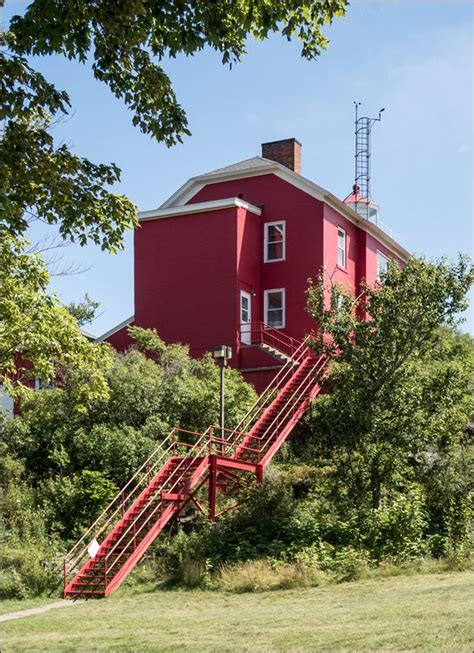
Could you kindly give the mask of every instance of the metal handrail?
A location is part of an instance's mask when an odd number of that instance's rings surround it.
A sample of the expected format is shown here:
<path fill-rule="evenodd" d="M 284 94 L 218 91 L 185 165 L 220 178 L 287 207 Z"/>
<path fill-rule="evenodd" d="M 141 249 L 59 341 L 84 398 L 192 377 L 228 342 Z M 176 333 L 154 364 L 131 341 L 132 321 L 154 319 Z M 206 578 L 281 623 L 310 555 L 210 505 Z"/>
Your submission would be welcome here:
<path fill-rule="evenodd" d="M 149 484 L 149 479 L 155 475 L 154 473 L 170 455 L 178 445 L 176 437 L 178 433 L 182 433 L 195 436 L 195 432 L 174 427 L 169 434 L 151 454 L 104 510 L 101 514 L 66 555 L 63 562 L 65 581 L 69 574 L 86 555 L 91 535 L 97 539 L 110 525 L 121 511 L 123 517 L 130 507 L 139 497 Z M 96 529 L 101 520 L 112 510 L 111 514 L 98 530 Z M 78 553 L 75 552 L 84 541 L 88 542 Z M 152 458 L 161 453 L 151 466 Z M 179 446 L 186 446 L 186 443 L 179 443 Z M 131 489 L 130 487 L 135 480 L 135 484 Z M 143 481 L 147 482 L 143 489 Z M 125 491 L 130 488 L 126 496 Z M 146 473 L 141 472 L 146 468 Z"/>
<path fill-rule="evenodd" d="M 233 429 L 229 439 L 236 440 L 231 436 L 240 432 L 248 432 L 248 426 L 258 418 L 269 404 L 270 395 L 273 395 L 274 391 L 280 389 L 284 381 L 287 382 L 291 377 L 290 373 L 296 364 L 300 364 L 308 348 L 307 342 L 310 336 L 306 336 L 295 352 L 292 359 L 286 362 L 272 381 L 249 409 L 237 426 Z"/>
<path fill-rule="evenodd" d="M 120 523 L 130 522 L 115 543 L 111 537 L 111 547 L 102 558 L 104 565 L 104 579 L 107 586 L 107 574 L 114 569 L 130 546 L 137 547 L 137 537 L 146 527 L 145 536 L 149 531 L 148 525 L 158 511 L 162 514 L 164 504 L 163 493 L 170 494 L 182 483 L 182 488 L 186 493 L 194 473 L 192 467 L 200 457 L 205 458 L 213 453 L 233 458 L 244 451 L 257 455 L 257 462 L 260 463 L 271 438 L 271 430 L 275 424 L 287 419 L 295 409 L 295 396 L 299 400 L 306 390 L 308 377 L 326 363 L 327 357 L 319 356 L 307 373 L 283 404 L 262 435 L 250 436 L 250 431 L 254 424 L 268 409 L 277 394 L 292 378 L 295 366 L 299 366 L 313 352 L 308 345 L 309 335 L 301 343 L 262 322 L 252 323 L 261 342 L 279 342 L 279 350 L 285 348 L 290 351 L 288 359 L 265 390 L 249 409 L 234 430 L 210 425 L 203 434 L 175 428 L 152 453 L 91 526 L 64 557 L 65 586 L 69 574 L 87 553 L 88 544 L 80 548 L 92 534 L 97 537 L 106 531 L 120 510 L 122 519 L 108 533 L 101 546 L 106 542 Z M 189 450 L 180 456 L 178 464 L 141 506 L 137 514 L 133 513 L 150 488 L 151 478 L 156 478 L 157 468 L 161 469 L 164 459 L 170 459 L 170 452 L 181 445 Z M 184 433 L 199 437 L 195 443 L 177 442 L 177 433 Z M 249 436 L 258 442 L 254 447 L 253 442 L 245 443 Z M 137 530 L 137 522 L 145 517 Z M 222 437 L 213 436 L 216 430 Z M 165 487 L 171 483 L 171 487 L 165 491 Z M 122 544 L 122 550 L 116 553 Z M 196 469 L 200 469 L 201 461 Z M 115 553 L 115 558 L 110 560 Z"/>
<path fill-rule="evenodd" d="M 152 452 L 141 466 L 106 507 L 99 516 L 89 528 L 66 554 L 64 558 L 64 564 L 66 572 L 69 573 L 67 567 L 76 551 L 82 543 L 92 535 L 96 538 L 107 528 L 120 511 L 123 511 L 124 506 L 140 486 L 144 479 L 150 477 L 150 474 L 171 450 L 175 444 L 175 441 L 170 442 L 175 436 L 178 429 L 174 428 L 162 442 Z M 69 565 L 69 569 L 74 568 L 79 560 L 87 553 L 88 543 Z M 96 531 L 98 525 L 117 502 L 117 506 L 109 516 L 106 522 Z M 123 496 L 125 492 L 140 475 L 140 479 L 134 487 L 129 490 L 127 496 Z M 151 467 L 149 465 L 151 460 L 161 452 L 161 454 Z M 146 474 L 139 475 L 146 469 Z M 168 443 L 167 447 L 163 448 Z"/>
<path fill-rule="evenodd" d="M 300 341 L 288 335 L 280 330 L 268 325 L 262 321 L 256 321 L 246 325 L 242 325 L 240 331 L 242 335 L 242 328 L 249 327 L 246 333 L 250 335 L 250 341 L 249 346 L 253 346 L 257 344 L 266 344 L 278 350 L 291 358 L 300 345 Z M 242 336 L 239 341 L 243 344 L 242 342 Z"/>
<path fill-rule="evenodd" d="M 135 526 L 135 522 L 140 518 L 148 506 L 145 504 L 138 515 L 135 515 L 134 520 L 128 527 L 106 555 L 104 560 L 105 572 L 105 576 L 107 579 L 107 573 L 110 572 L 124 553 L 125 549 L 115 558 L 110 567 L 107 567 L 107 563 L 111 554 L 115 551 L 116 547 L 122 542 L 124 538 L 131 530 Z M 199 458 L 203 450 L 206 450 L 209 433 L 212 427 L 208 427 L 191 449 L 188 456 L 183 456 L 179 464 L 173 471 L 172 476 L 175 476 L 178 471 L 185 461 L 190 459 L 192 451 L 201 445 L 199 450 L 189 464 L 188 469 Z M 161 509 L 162 500 L 160 499 L 154 510 L 150 513 L 139 529 L 134 531 L 134 538 L 138 535 L 144 527 L 155 514 L 158 509 Z M 182 473 L 176 479 L 173 485 L 167 492 L 171 494 L 179 482 L 183 479 Z"/>
<path fill-rule="evenodd" d="M 226 438 L 211 436 L 210 443 L 215 442 L 220 445 L 220 451 L 218 451 L 218 455 L 224 456 L 228 456 L 233 444 Z M 243 449 L 256 453 L 260 453 L 260 450 L 249 446 L 243 443 L 245 439 L 249 436 L 249 432 L 237 432 L 242 438 L 242 442 L 236 446 Z M 217 425 L 212 425 L 212 429 L 218 431 L 216 432 L 222 433 L 222 431 L 230 433 L 235 433 L 234 429 L 225 428 L 223 429 Z"/>
<path fill-rule="evenodd" d="M 252 438 L 259 440 L 260 445 L 259 450 L 261 455 L 263 453 L 271 436 L 271 429 L 276 425 L 278 426 L 281 422 L 285 420 L 288 415 L 291 411 L 289 409 L 282 419 L 282 413 L 288 406 L 298 392 L 299 391 L 298 397 L 295 399 L 299 400 L 306 388 L 304 387 L 315 369 L 321 367 L 325 361 L 320 357 L 311 367 L 304 378 L 300 381 L 298 386 L 294 390 L 292 394 L 287 398 L 277 415 L 275 415 L 272 421 L 267 427 L 264 433 L 258 436 L 252 436 Z M 238 453 L 240 454 L 241 445 L 237 449 Z M 265 439 L 266 434 L 270 431 L 270 432 L 267 438 Z"/>
<path fill-rule="evenodd" d="M 285 401 L 278 414 L 274 418 L 272 422 L 268 425 L 264 433 L 259 436 L 260 440 L 264 441 L 260 447 L 261 451 L 265 449 L 271 437 L 271 431 L 265 439 L 266 434 L 272 429 L 276 422 L 279 423 L 282 419 L 282 413 L 288 405 L 294 399 L 297 394 L 296 400 L 299 401 L 306 389 L 306 385 L 309 377 L 311 377 L 316 370 L 321 368 L 326 362 L 327 358 L 326 356 L 320 356 L 311 367 L 305 377 L 300 382 L 291 395 Z M 283 416 L 283 421 L 291 412 L 291 407 Z"/>
<path fill-rule="evenodd" d="M 187 457 L 183 457 L 178 466 L 173 471 L 172 476 L 176 477 L 174 483 L 166 492 L 171 494 L 173 491 L 183 479 L 183 474 L 177 475 L 178 470 L 191 458 L 191 454 L 194 449 L 199 448 L 194 457 L 186 467 L 185 471 L 191 467 L 197 459 L 201 457 L 205 453 L 212 453 L 211 447 L 213 443 L 221 444 L 223 442 L 227 443 L 227 440 L 213 436 L 212 434 L 215 428 L 219 433 L 223 430 L 218 426 L 211 424 L 192 447 Z M 134 521 L 130 524 L 105 557 L 105 576 L 111 571 L 125 552 L 124 548 L 108 568 L 107 563 L 110 557 L 117 547 L 124 540 L 126 535 L 134 528 L 133 537 L 136 538 L 142 530 L 161 508 L 162 500 L 159 502 L 141 525 L 137 531 L 134 527 L 136 522 L 141 518 L 143 514 L 148 508 L 147 503 L 143 506 L 139 514 L 134 516 Z M 258 453 L 258 450 L 253 448 L 242 445 L 246 450 Z M 248 434 L 241 433 L 242 437 Z M 225 429 L 227 432 L 231 429 Z M 185 446 L 192 446 L 187 444 Z"/>

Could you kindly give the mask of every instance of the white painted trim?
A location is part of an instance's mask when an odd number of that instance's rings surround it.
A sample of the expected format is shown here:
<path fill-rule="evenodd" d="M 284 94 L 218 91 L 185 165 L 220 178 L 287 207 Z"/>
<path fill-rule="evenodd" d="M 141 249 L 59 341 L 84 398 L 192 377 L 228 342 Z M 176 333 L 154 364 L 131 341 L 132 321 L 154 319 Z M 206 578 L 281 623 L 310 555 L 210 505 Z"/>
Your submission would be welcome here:
<path fill-rule="evenodd" d="M 189 215 L 197 213 L 213 211 L 236 207 L 241 208 L 260 216 L 262 212 L 262 209 L 239 198 L 235 197 L 221 199 L 167 208 L 160 208 L 149 211 L 139 212 L 138 217 L 140 222 L 149 220 L 160 219 L 179 216 Z"/>
<path fill-rule="evenodd" d="M 264 262 L 267 263 L 281 262 L 286 260 L 286 220 L 277 220 L 279 221 L 268 222 L 264 223 Z M 268 226 L 283 225 L 283 254 L 282 258 L 276 259 L 268 259 Z"/>
<path fill-rule="evenodd" d="M 278 163 L 263 159 L 259 163 L 254 166 L 232 171 L 212 172 L 192 177 L 184 184 L 163 203 L 160 208 L 167 208 L 173 206 L 180 206 L 184 204 L 205 186 L 211 183 L 218 183 L 224 181 L 270 174 L 278 169 L 279 165 Z"/>
<path fill-rule="evenodd" d="M 385 253 L 378 249 L 376 251 L 376 257 L 377 277 L 378 282 L 380 279 L 380 274 L 381 270 L 379 268 L 379 257 L 385 259 L 386 263 L 386 267 L 387 267 L 390 259 Z"/>
<path fill-rule="evenodd" d="M 282 325 L 278 326 L 273 326 L 270 328 L 280 329 L 284 329 L 286 324 L 286 292 L 285 288 L 275 288 L 264 290 L 264 320 L 265 324 L 269 324 L 267 313 L 268 309 L 268 293 L 275 292 L 281 292 L 283 297 L 282 304 L 283 311 L 282 312 Z"/>
<path fill-rule="evenodd" d="M 96 342 L 101 342 L 105 340 L 112 335 L 119 331 L 126 326 L 130 325 L 134 320 L 135 316 L 133 315 L 128 318 L 105 333 L 100 336 L 96 339 Z"/>
<path fill-rule="evenodd" d="M 246 178 L 269 174 L 273 174 L 320 201 L 324 201 L 341 215 L 378 240 L 397 256 L 406 262 L 411 254 L 393 238 L 379 227 L 360 216 L 340 199 L 310 180 L 279 164 L 262 158 L 260 163 L 254 166 L 235 171 L 209 173 L 191 178 L 163 203 L 161 208 L 167 208 L 173 206 L 179 206 L 187 202 L 205 186 L 212 183 L 217 183 L 229 180 Z"/>
<path fill-rule="evenodd" d="M 241 343 L 247 345 L 251 345 L 251 333 L 252 311 L 252 297 L 251 293 L 246 290 L 240 289 L 239 316 L 241 339 Z M 248 320 L 244 323 L 242 320 L 242 298 L 245 297 L 248 301 Z"/>
<path fill-rule="evenodd" d="M 337 266 L 345 270 L 347 269 L 347 232 L 342 226 L 338 225 L 337 228 Z M 344 235 L 344 263 L 342 266 L 339 262 L 339 249 L 340 251 L 339 242 L 339 234 L 341 231 Z"/>

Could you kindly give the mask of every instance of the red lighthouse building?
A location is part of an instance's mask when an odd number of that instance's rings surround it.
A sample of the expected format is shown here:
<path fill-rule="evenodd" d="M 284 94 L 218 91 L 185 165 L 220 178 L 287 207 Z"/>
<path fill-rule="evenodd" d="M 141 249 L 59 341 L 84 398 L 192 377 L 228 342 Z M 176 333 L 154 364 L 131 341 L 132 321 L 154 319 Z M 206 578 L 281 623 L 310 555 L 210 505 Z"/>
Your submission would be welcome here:
<path fill-rule="evenodd" d="M 371 203 L 368 219 L 357 212 L 357 187 L 345 203 L 301 174 L 301 144 L 294 138 L 261 145 L 263 154 L 190 179 L 159 208 L 139 213 L 140 226 L 134 238 L 135 314 L 101 337 L 122 350 L 128 345 L 127 327 L 131 324 L 156 329 L 164 341 L 188 343 L 192 355 L 198 356 L 222 343 L 233 348 L 232 363 L 260 390 L 264 388 L 281 364 L 281 355 L 268 346 L 259 349 L 251 346 L 255 341 L 255 329 L 266 328 L 277 336 L 301 339 L 315 325 L 305 311 L 307 280 L 322 271 L 355 293 L 363 279 L 372 284 L 390 257 L 403 262 L 409 254 L 379 222 L 377 205 Z"/>
<path fill-rule="evenodd" d="M 117 589 L 160 533 L 187 508 L 203 510 L 207 483 L 207 514 L 212 521 L 239 503 L 219 503 L 219 496 L 234 497 L 254 478 L 262 484 L 266 468 L 320 391 L 328 369 L 328 356 L 316 354 L 302 337 L 315 326 L 305 311 L 307 280 L 322 270 L 355 293 L 363 280 L 372 283 L 391 257 L 402 263 L 409 255 L 380 225 L 377 206 L 360 195 L 357 186 L 346 204 L 300 174 L 301 145 L 294 139 L 263 144 L 261 155 L 191 179 L 157 209 L 140 213 L 140 227 L 135 233 L 135 315 L 102 337 L 119 349 L 128 347 L 128 324 L 155 328 L 165 341 L 187 343 L 196 357 L 218 345 L 230 345 L 234 353 L 231 361 L 260 392 L 259 397 L 233 429 L 211 425 L 201 434 L 174 428 L 64 559 L 64 596 L 106 596 Z"/>

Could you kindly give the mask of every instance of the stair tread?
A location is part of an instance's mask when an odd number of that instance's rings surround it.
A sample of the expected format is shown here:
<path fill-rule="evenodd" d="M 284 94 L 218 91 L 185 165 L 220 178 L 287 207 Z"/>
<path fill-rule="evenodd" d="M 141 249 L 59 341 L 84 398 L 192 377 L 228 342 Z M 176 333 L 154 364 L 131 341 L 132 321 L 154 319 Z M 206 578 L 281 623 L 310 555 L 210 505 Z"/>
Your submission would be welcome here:
<path fill-rule="evenodd" d="M 128 507 L 125 516 L 120 517 L 102 543 L 95 557 L 87 561 L 68 584 L 65 596 L 105 596 L 106 590 L 105 566 L 107 560 L 114 566 L 107 574 L 107 580 L 117 587 L 135 565 L 138 558 L 133 555 L 154 529 L 161 530 L 159 519 L 170 505 L 178 507 L 189 498 L 194 478 L 197 483 L 198 469 L 207 456 L 194 459 L 173 454 L 143 490 L 139 500 L 127 501 Z M 296 368 L 291 368 L 291 377 L 288 383 L 280 389 L 269 405 L 256 420 L 249 432 L 233 444 L 229 454 L 232 459 L 248 463 L 256 467 L 259 461 L 270 452 L 281 434 L 286 436 L 316 393 L 315 381 L 310 372 L 319 360 L 308 356 Z M 227 481 L 218 484 L 219 491 L 231 495 L 237 486 L 235 482 Z M 287 355 L 265 343 L 264 348 L 282 359 L 290 359 Z M 249 451 L 246 447 L 260 449 L 260 451 Z M 148 482 L 148 474 L 141 479 Z M 176 511 L 168 514 L 176 515 Z"/>

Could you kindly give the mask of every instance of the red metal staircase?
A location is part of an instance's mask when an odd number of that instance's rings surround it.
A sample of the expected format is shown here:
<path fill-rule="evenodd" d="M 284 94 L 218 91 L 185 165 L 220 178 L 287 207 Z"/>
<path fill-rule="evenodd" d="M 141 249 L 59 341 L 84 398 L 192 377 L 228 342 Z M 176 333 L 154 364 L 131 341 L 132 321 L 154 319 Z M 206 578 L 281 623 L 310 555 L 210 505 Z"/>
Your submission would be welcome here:
<path fill-rule="evenodd" d="M 325 376 L 327 358 L 316 356 L 305 341 L 300 343 L 276 330 L 259 323 L 252 331 L 252 339 L 282 351 L 287 360 L 273 380 L 251 408 L 236 428 L 232 430 L 211 426 L 202 434 L 175 428 L 149 457 L 132 478 L 64 558 L 64 597 L 100 597 L 108 595 L 118 588 L 160 532 L 173 520 L 191 508 L 206 512 L 211 520 L 236 506 L 228 499 L 255 475 L 262 483 L 264 470 L 319 391 L 321 379 Z M 207 506 L 203 505 L 201 494 L 207 483 Z M 218 512 L 218 495 L 228 503 Z"/>

